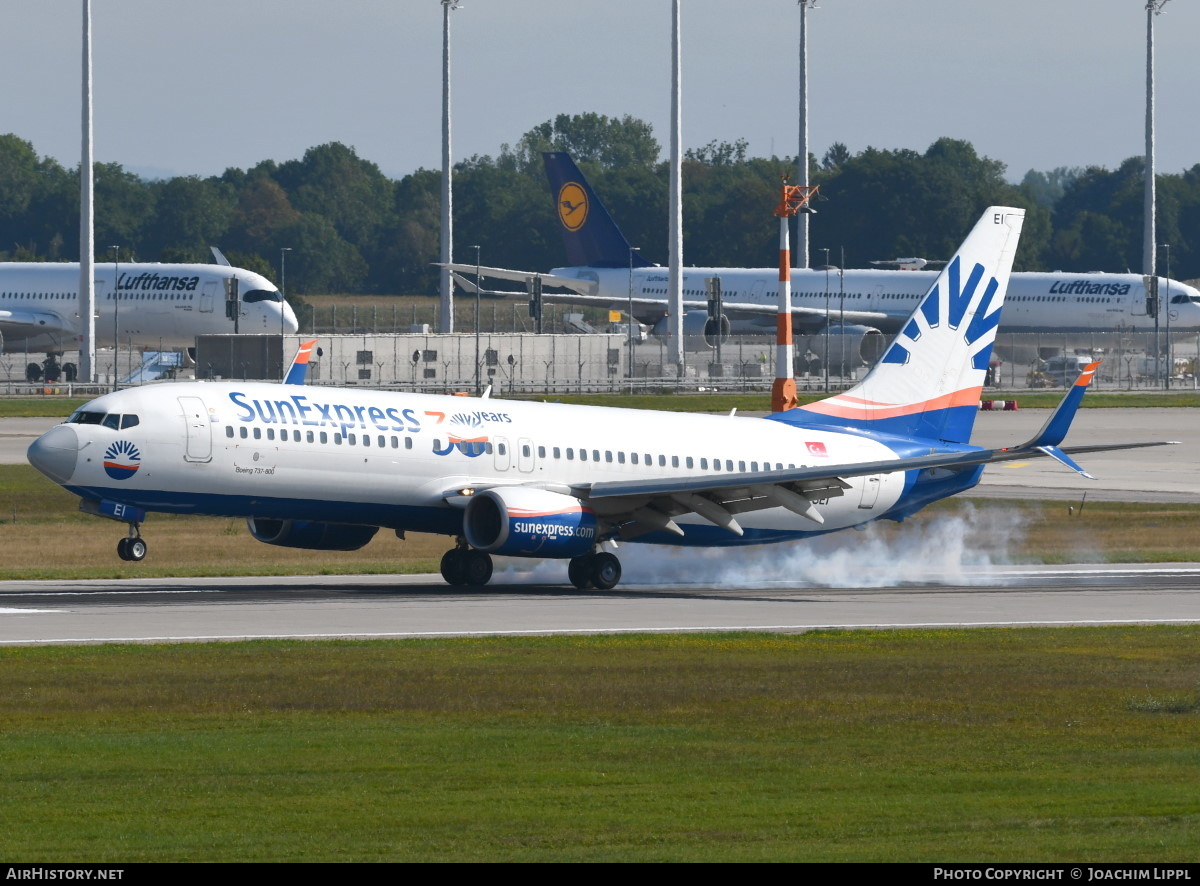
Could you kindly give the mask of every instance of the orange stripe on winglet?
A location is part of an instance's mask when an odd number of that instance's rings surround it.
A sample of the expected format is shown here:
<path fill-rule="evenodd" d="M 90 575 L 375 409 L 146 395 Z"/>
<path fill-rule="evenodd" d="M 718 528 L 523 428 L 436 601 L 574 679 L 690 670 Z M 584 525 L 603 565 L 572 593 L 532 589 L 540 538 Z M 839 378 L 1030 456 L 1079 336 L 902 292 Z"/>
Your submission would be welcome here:
<path fill-rule="evenodd" d="M 1075 384 L 1075 386 L 1086 386 L 1090 384 L 1093 379 L 1096 372 L 1102 361 L 1096 361 L 1085 366 Z"/>

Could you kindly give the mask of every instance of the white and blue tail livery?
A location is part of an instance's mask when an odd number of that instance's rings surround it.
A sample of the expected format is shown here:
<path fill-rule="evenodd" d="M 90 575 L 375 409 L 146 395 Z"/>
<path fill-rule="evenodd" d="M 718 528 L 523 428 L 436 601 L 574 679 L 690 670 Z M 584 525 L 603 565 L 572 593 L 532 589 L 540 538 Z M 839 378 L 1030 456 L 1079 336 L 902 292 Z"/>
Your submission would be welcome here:
<path fill-rule="evenodd" d="M 988 208 L 922 300 L 880 360 L 858 384 L 843 393 L 797 409 L 801 413 L 781 416 L 784 420 L 844 427 L 862 427 L 889 434 L 965 443 L 969 440 L 992 350 L 1024 216 L 1022 209 L 994 206 Z"/>

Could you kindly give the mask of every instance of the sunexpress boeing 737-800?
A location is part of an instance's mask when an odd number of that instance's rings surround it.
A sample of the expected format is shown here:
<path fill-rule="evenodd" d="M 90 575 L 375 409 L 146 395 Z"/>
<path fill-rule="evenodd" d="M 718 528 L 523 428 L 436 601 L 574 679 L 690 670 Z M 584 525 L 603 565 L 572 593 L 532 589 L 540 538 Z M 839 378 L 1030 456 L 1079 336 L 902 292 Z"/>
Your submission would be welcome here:
<path fill-rule="evenodd" d="M 584 176 L 566 153 L 552 152 L 543 155 L 569 264 L 544 273 L 481 266 L 481 275 L 520 283 L 539 276 L 545 286 L 569 289 L 568 294 L 543 294 L 544 301 L 627 311 L 630 303 L 637 320 L 666 335 L 668 269 L 653 264 L 632 248 Z M 938 275 L 933 271 L 911 270 L 845 269 L 840 277 L 820 269 L 792 270 L 791 308 L 795 330 L 802 335 L 828 334 L 836 340 L 831 352 L 858 355 L 863 362 L 873 363 L 887 336 L 897 333 Z M 1156 318 L 1147 312 L 1145 279 L 1139 274 L 1023 272 L 1010 276 L 1003 332 L 1093 333 L 1117 331 L 1152 332 Z M 727 330 L 735 334 L 774 333 L 779 268 L 686 267 L 682 269 L 685 336 L 713 335 L 707 309 L 706 279 L 716 277 L 721 281 Z M 1158 321 L 1178 333 L 1200 331 L 1200 291 L 1175 280 L 1160 279 L 1160 298 L 1165 305 Z M 457 262 L 449 265 L 459 286 L 474 293 L 476 266 Z M 896 261 L 902 266 L 925 264 L 921 260 Z"/>
<path fill-rule="evenodd" d="M 31 445 L 28 459 L 43 474 L 81 498 L 81 509 L 129 524 L 117 554 L 138 561 L 147 551 L 140 529 L 148 511 L 246 517 L 253 537 L 270 544 L 313 549 L 357 550 L 382 529 L 443 533 L 457 540 L 442 560 L 441 574 L 449 584 L 484 585 L 492 575 L 492 555 L 569 560 L 569 580 L 578 587 L 612 588 L 621 578 L 615 547 L 626 542 L 692 546 L 725 546 L 790 541 L 888 519 L 900 521 L 931 503 L 975 486 L 986 463 L 1049 456 L 1082 473 L 1072 454 L 1153 444 L 1093 444 L 1059 449 L 1095 365 L 1088 368 L 1038 435 L 1023 445 L 993 451 L 968 445 L 1024 213 L 1018 209 L 992 206 L 985 213 L 869 375 L 845 393 L 763 418 L 744 418 L 297 385 L 315 341 L 306 343 L 284 384 L 206 382 L 143 386 L 95 398 Z"/>
<path fill-rule="evenodd" d="M 245 334 L 294 334 L 299 327 L 294 313 L 274 284 L 261 275 L 228 265 L 212 264 L 107 263 L 94 265 L 97 314 L 95 322 L 96 345 L 111 348 L 115 335 L 121 347 L 194 348 L 197 335 L 239 332 Z M 0 263 L 0 344 L 10 352 L 20 349 L 59 356 L 80 346 L 79 294 L 80 274 L 79 263 Z M 238 282 L 236 309 L 226 303 L 226 281 L 232 278 Z"/>

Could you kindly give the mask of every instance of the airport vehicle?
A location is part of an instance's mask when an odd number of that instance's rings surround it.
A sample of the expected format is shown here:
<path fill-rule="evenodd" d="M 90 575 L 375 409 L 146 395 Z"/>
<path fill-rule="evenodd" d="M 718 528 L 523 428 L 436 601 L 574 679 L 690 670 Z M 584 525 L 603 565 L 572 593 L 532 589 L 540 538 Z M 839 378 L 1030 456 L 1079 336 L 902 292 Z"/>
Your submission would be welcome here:
<path fill-rule="evenodd" d="M 542 300 L 628 311 L 631 300 L 635 318 L 663 336 L 667 331 L 668 270 L 648 261 L 630 245 L 575 163 L 563 152 L 547 152 L 543 156 L 570 265 L 544 273 L 489 267 L 478 268 L 481 276 L 523 283 L 539 276 L 544 286 L 570 289 L 568 294 L 543 293 Z M 937 277 L 936 270 L 908 270 L 929 264 L 924 259 L 908 258 L 877 263 L 903 269 L 793 270 L 791 303 L 794 328 L 800 335 L 822 335 L 820 343 L 797 341 L 797 352 L 822 353 L 826 325 L 833 340 L 829 353 L 857 355 L 861 362 L 872 363 L 884 349 L 885 337 L 896 333 Z M 1003 331 L 1070 333 L 1155 331 L 1155 317 L 1147 311 L 1146 280 L 1138 274 L 1018 272 L 1010 276 Z M 717 333 L 774 334 L 779 268 L 687 267 L 683 269 L 684 335 L 713 337 Z M 1159 290 L 1164 307 L 1158 322 L 1179 333 L 1200 331 L 1200 290 L 1160 277 Z M 725 319 L 714 321 L 708 312 L 706 279 L 720 278 Z M 475 265 L 449 264 L 460 287 L 474 293 Z"/>
<path fill-rule="evenodd" d="M 991 450 L 968 445 L 1024 213 L 1019 209 L 989 207 L 880 361 L 856 387 L 821 401 L 761 418 L 717 416 L 339 388 L 311 389 L 299 383 L 315 341 L 306 343 L 283 384 L 204 382 L 142 387 L 107 394 L 90 402 L 30 445 L 27 458 L 43 474 L 81 498 L 82 510 L 129 524 L 117 554 L 136 561 L 147 555 L 140 528 L 149 511 L 246 517 L 251 535 L 267 544 L 323 550 L 357 550 L 381 529 L 441 533 L 457 539 L 440 564 L 443 578 L 452 585 L 484 585 L 493 573 L 492 555 L 569 560 L 568 577 L 576 587 L 612 588 L 622 576 L 615 545 L 627 542 L 691 546 L 728 546 L 795 540 L 887 519 L 901 521 L 926 505 L 975 486 L 986 463 L 1049 456 L 1082 473 L 1071 454 L 1154 444 L 1092 444 L 1067 450 L 1059 447 L 1096 366 L 1089 366 L 1039 434 L 1023 445 Z"/>
<path fill-rule="evenodd" d="M 103 263 L 94 265 L 97 314 L 95 321 L 96 346 L 111 347 L 115 338 L 121 347 L 193 348 L 198 335 L 223 333 L 294 334 L 299 328 L 294 313 L 274 284 L 259 274 L 222 264 Z M 25 377 L 32 382 L 58 371 L 57 357 L 79 347 L 79 290 L 80 272 L 79 263 L 0 263 L 0 344 L 10 352 L 21 349 L 49 355 L 43 363 L 29 363 Z M 66 363 L 60 368 L 67 381 L 74 381 L 75 366 Z M 237 281 L 236 292 L 227 292 L 226 282 Z"/>

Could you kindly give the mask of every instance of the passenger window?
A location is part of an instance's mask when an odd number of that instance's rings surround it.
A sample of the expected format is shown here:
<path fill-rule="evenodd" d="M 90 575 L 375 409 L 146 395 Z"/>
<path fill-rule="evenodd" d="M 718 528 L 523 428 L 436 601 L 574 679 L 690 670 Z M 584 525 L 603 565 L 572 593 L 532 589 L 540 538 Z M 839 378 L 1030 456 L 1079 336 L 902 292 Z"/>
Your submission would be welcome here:
<path fill-rule="evenodd" d="M 755 460 L 755 462 L 751 462 L 751 471 L 753 472 L 757 472 L 758 470 L 758 464 Z"/>
<path fill-rule="evenodd" d="M 619 464 L 625 464 L 626 459 L 624 451 L 618 451 L 617 455 L 617 459 Z"/>
<path fill-rule="evenodd" d="M 332 436 L 333 443 L 336 445 L 341 445 L 343 440 L 342 435 L 335 432 Z"/>
<path fill-rule="evenodd" d="M 322 444 L 327 444 L 328 440 L 327 432 L 321 431 L 319 435 L 319 442 Z"/>
<path fill-rule="evenodd" d="M 588 461 L 588 451 L 585 449 L 580 449 L 579 456 L 580 454 L 580 461 L 584 462 Z"/>
<path fill-rule="evenodd" d="M 613 462 L 613 455 L 611 451 L 605 451 L 605 460 L 608 464 Z"/>
<path fill-rule="evenodd" d="M 566 450 L 566 456 L 567 460 L 574 460 L 574 452 L 573 448 L 568 447 Z"/>
<path fill-rule="evenodd" d="M 686 466 L 689 470 L 693 468 L 693 457 L 686 457 Z"/>
<path fill-rule="evenodd" d="M 539 445 L 538 450 L 538 457 L 543 460 L 546 456 L 546 450 L 544 446 Z"/>
<path fill-rule="evenodd" d="M 632 464 L 636 465 L 639 464 L 639 454 L 635 452 L 631 454 L 631 458 Z"/>
<path fill-rule="evenodd" d="M 308 443 L 314 443 L 314 432 L 308 430 L 306 437 Z"/>
<path fill-rule="evenodd" d="M 592 460 L 595 462 L 599 462 L 600 459 L 599 450 L 592 450 Z"/>
<path fill-rule="evenodd" d="M 666 459 L 665 455 L 660 455 L 658 458 L 658 464 L 661 468 L 666 466 Z"/>
<path fill-rule="evenodd" d="M 733 462 L 730 458 L 725 461 L 726 470 L 730 472 L 734 471 Z"/>
<path fill-rule="evenodd" d="M 745 461 L 738 461 L 738 468 L 739 472 L 746 472 L 746 465 Z"/>
<path fill-rule="evenodd" d="M 227 438 L 234 438 L 234 430 L 232 426 L 226 426 L 226 434 Z"/>
<path fill-rule="evenodd" d="M 267 440 L 275 440 L 274 428 L 267 428 Z"/>
<path fill-rule="evenodd" d="M 522 452 L 521 450 L 522 457 L 528 458 L 531 454 L 531 447 L 527 444 L 522 444 Z"/>
<path fill-rule="evenodd" d="M 405 437 L 405 449 L 410 450 L 412 449 L 412 439 L 409 437 Z"/>
<path fill-rule="evenodd" d="M 557 460 L 561 458 L 561 451 L 559 447 L 553 447 L 553 458 Z"/>
<path fill-rule="evenodd" d="M 700 466 L 702 470 L 708 470 L 708 462 L 707 458 L 700 458 Z"/>
<path fill-rule="evenodd" d="M 673 455 L 671 459 L 671 465 L 674 469 L 679 467 L 679 458 L 677 455 Z"/>
<path fill-rule="evenodd" d="M 239 430 L 240 438 L 245 439 L 248 437 L 248 432 L 247 428 L 243 426 Z"/>
<path fill-rule="evenodd" d="M 254 439 L 258 440 L 262 438 L 261 428 L 255 427 L 253 430 L 253 435 Z"/>

